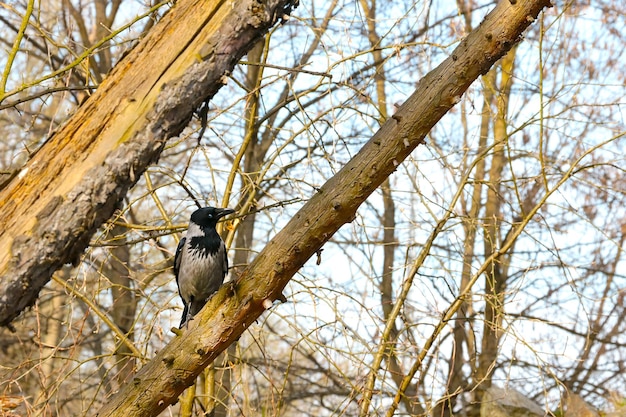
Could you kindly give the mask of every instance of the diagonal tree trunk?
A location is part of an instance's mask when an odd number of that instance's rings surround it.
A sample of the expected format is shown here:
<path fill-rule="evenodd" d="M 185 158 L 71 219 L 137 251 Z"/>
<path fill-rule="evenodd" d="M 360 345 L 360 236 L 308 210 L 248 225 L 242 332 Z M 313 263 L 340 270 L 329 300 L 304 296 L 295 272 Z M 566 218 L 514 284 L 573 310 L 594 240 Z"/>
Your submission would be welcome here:
<path fill-rule="evenodd" d="M 137 180 L 146 167 L 157 161 L 167 139 L 180 133 L 192 118 L 194 110 L 203 102 L 211 98 L 225 82 L 225 76 L 254 43 L 274 24 L 289 13 L 297 2 L 289 0 L 270 0 L 262 2 L 255 0 L 213 1 L 180 0 L 140 43 L 116 66 L 97 90 L 56 133 L 52 135 L 21 171 L 0 189 L 0 325 L 9 325 L 20 312 L 33 303 L 53 272 L 67 262 L 76 262 L 95 230 L 110 217 L 126 192 Z"/>
<path fill-rule="evenodd" d="M 273 301 L 279 298 L 284 287 L 305 262 L 344 224 L 352 220 L 357 209 L 367 198 L 423 140 L 425 136 L 447 111 L 457 103 L 460 97 L 477 77 L 487 72 L 491 66 L 521 39 L 521 34 L 536 18 L 539 12 L 551 3 L 546 0 L 528 0 L 513 2 L 501 1 L 485 18 L 481 25 L 464 39 L 447 59 L 420 81 L 415 92 L 355 156 L 312 197 L 242 273 L 237 282 L 222 287 L 183 334 L 175 338 L 136 374 L 132 384 L 126 384 L 100 411 L 97 416 L 137 416 L 156 415 L 173 403 L 184 389 L 195 381 L 196 376 L 251 325 Z"/>

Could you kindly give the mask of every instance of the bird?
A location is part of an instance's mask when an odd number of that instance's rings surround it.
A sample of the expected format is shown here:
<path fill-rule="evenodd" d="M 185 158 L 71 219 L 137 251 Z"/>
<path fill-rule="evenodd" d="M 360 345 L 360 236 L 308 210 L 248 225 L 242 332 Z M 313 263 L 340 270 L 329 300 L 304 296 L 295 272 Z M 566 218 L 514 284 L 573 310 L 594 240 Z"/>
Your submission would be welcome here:
<path fill-rule="evenodd" d="M 221 286 L 228 271 L 228 260 L 225 244 L 216 230 L 216 225 L 219 219 L 236 211 L 226 208 L 204 207 L 195 211 L 191 214 L 188 228 L 185 235 L 179 242 L 174 259 L 174 272 L 180 296 L 184 306 L 183 313 L 179 328 L 182 329 L 201 310 L 208 300 Z"/>

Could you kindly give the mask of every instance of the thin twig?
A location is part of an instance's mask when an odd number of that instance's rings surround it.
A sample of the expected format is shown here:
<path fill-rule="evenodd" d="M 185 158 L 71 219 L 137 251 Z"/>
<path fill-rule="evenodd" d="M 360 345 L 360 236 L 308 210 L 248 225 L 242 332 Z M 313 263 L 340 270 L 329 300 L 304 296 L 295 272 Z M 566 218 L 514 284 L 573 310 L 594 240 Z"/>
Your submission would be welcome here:
<path fill-rule="evenodd" d="M 7 63 L 4 69 L 0 83 L 0 103 L 4 99 L 5 95 L 6 86 L 11 69 L 16 56 L 19 50 L 21 42 L 23 38 L 31 16 L 33 11 L 34 5 L 34 0 L 30 0 L 27 5 L 22 21 L 21 25 L 17 34 L 11 51 L 8 57 Z"/>

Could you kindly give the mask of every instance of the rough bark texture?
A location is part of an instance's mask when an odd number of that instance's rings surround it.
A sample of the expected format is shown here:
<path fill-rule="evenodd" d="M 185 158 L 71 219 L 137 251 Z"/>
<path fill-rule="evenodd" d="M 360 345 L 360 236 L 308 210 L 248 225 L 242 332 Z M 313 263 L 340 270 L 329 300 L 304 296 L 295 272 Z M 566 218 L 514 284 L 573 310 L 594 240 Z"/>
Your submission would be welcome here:
<path fill-rule="evenodd" d="M 181 336 L 176 337 L 136 374 L 132 384 L 125 385 L 99 412 L 97 416 L 122 416 L 126 417 L 156 415 L 175 401 L 177 397 L 216 356 L 239 337 L 245 329 L 259 317 L 268 301 L 279 299 L 285 285 L 304 263 L 344 224 L 352 220 L 358 207 L 396 168 L 423 140 L 426 134 L 448 110 L 458 102 L 460 96 L 479 75 L 483 74 L 519 40 L 523 31 L 550 2 L 546 0 L 526 0 L 513 3 L 506 1 L 500 2 L 475 31 L 462 41 L 450 57 L 443 62 L 419 83 L 416 90 L 395 115 L 391 117 L 353 159 L 321 188 L 271 241 L 242 274 L 238 280 L 221 288 Z"/>
<path fill-rule="evenodd" d="M 97 228 L 110 217 L 124 195 L 148 166 L 157 160 L 167 139 L 180 133 L 190 120 L 194 111 L 200 104 L 214 95 L 224 82 L 222 78 L 268 29 L 291 10 L 297 2 L 290 0 L 250 0 L 216 1 L 179 0 L 174 7 L 132 51 L 114 69 L 98 89 L 43 146 L 14 178 L 0 190 L 0 325 L 8 325 L 24 309 L 33 303 L 53 272 L 66 263 L 75 262 L 83 251 Z"/>

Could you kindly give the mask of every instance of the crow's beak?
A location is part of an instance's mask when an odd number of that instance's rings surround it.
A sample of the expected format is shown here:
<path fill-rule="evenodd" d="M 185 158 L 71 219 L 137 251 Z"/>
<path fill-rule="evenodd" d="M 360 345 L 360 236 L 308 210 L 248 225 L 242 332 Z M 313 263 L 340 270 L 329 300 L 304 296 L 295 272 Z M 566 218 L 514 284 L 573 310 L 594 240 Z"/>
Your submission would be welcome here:
<path fill-rule="evenodd" d="M 216 218 L 218 219 L 235 212 L 236 211 L 231 209 L 225 208 L 227 209 L 216 209 Z"/>

